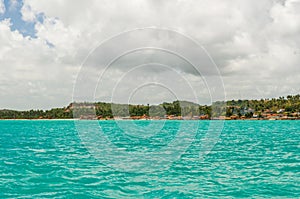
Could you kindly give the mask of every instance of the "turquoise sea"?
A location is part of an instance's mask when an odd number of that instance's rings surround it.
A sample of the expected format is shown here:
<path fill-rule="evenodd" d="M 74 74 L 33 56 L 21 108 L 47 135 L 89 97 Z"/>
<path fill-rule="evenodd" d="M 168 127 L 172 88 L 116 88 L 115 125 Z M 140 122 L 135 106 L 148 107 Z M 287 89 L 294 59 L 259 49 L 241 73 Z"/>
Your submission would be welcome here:
<path fill-rule="evenodd" d="M 171 145 L 176 152 L 180 153 L 171 160 L 169 167 L 145 172 L 141 169 L 134 170 L 135 163 L 123 161 L 125 156 L 118 156 L 119 152 L 115 152 L 113 157 L 106 157 L 101 151 L 110 151 L 100 147 L 99 151 L 101 156 L 95 157 L 83 141 L 74 121 L 37 120 L 25 121 L 0 121 L 0 198 L 231 198 L 235 197 L 252 198 L 298 198 L 300 194 L 300 121 L 226 121 L 220 134 L 212 134 L 218 137 L 210 152 L 203 158 L 199 157 L 210 122 L 206 121 L 122 121 L 121 125 L 113 121 L 99 121 L 100 126 L 107 141 L 125 152 L 139 151 L 139 154 L 163 150 L 163 147 L 168 146 L 180 131 L 185 131 L 186 135 L 190 135 L 188 143 L 182 136 L 177 145 Z M 158 161 L 152 161 L 151 156 L 145 156 L 146 167 L 153 168 Z M 143 136 L 125 131 L 132 128 L 134 124 Z M 188 144 L 184 151 L 179 150 L 181 141 L 183 145 Z M 131 171 L 121 169 L 127 165 L 134 168 Z M 195 124 L 199 125 L 196 132 L 189 132 L 189 129 L 195 129 Z M 90 121 L 86 121 L 86 128 L 90 129 Z M 110 159 L 116 163 L 112 166 L 108 164 Z M 149 125 L 154 132 L 148 135 Z M 162 163 L 167 156 L 161 156 Z M 120 168 L 116 167 L 119 160 Z M 95 136 L 94 143 L 98 141 Z M 107 152 L 107 156 L 113 154 Z"/>

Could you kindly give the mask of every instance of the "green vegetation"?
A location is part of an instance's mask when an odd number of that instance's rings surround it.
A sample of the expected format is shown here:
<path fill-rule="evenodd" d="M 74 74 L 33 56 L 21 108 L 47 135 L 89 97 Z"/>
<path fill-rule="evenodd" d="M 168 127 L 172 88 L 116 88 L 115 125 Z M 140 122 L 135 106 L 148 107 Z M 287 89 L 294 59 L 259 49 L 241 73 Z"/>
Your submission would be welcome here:
<path fill-rule="evenodd" d="M 235 100 L 227 101 L 227 105 L 226 116 L 230 116 L 235 115 L 243 116 L 243 115 L 249 118 L 253 116 L 254 114 L 259 116 L 260 117 L 264 114 L 268 114 L 283 113 L 289 116 L 290 116 L 294 113 L 296 113 L 300 112 L 300 95 L 296 95 L 294 96 L 290 95 L 285 98 L 286 97 L 281 97 L 277 98 L 256 100 Z"/>
<path fill-rule="evenodd" d="M 77 118 L 83 115 L 89 115 L 100 118 L 126 117 L 130 116 L 132 117 L 145 116 L 158 117 L 162 118 L 167 115 L 171 115 L 175 117 L 180 117 L 207 116 L 207 118 L 223 116 L 229 117 L 234 116 L 248 118 L 256 117 L 261 118 L 268 114 L 281 114 L 289 117 L 300 113 L 300 95 L 294 95 L 296 96 L 288 95 L 290 96 L 269 99 L 253 100 L 233 100 L 225 102 L 216 102 L 209 106 L 207 105 L 199 105 L 191 102 L 183 101 L 165 102 L 158 105 L 132 105 L 98 102 L 94 104 L 92 103 L 72 103 L 67 107 L 50 109 L 52 110 L 40 110 L 18 111 L 12 110 L 0 110 L 0 119 L 64 119 L 73 118 L 73 112 Z"/>
<path fill-rule="evenodd" d="M 56 109 L 46 110 L 47 111 L 39 110 L 20 111 L 10 110 L 0 110 L 0 119 L 63 119 L 72 118 L 73 116 L 72 111 L 68 109 L 64 108 L 54 108 Z"/>

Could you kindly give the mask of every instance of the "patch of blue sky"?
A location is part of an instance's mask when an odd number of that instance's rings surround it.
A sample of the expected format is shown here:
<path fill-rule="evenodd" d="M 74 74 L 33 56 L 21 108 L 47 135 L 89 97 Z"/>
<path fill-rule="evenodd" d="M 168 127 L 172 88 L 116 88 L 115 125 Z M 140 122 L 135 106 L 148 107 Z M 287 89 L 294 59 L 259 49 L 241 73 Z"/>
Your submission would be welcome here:
<path fill-rule="evenodd" d="M 36 38 L 36 34 L 35 27 L 36 21 L 31 22 L 29 21 L 24 21 L 22 18 L 21 9 L 23 5 L 23 1 L 21 0 L 4 0 L 5 8 L 5 12 L 4 14 L 0 14 L 0 21 L 4 20 L 5 19 L 10 19 L 11 25 L 11 30 L 13 31 L 17 30 L 18 31 L 24 36 L 28 36 L 34 38 Z M 36 18 L 39 22 L 43 23 L 44 14 L 39 14 Z"/>

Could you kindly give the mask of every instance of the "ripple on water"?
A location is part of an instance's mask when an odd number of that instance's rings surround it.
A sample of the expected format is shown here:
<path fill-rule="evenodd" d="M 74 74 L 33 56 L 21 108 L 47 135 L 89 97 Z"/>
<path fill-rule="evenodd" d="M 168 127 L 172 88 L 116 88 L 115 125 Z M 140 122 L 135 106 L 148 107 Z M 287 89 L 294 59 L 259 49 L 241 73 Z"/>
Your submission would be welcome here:
<path fill-rule="evenodd" d="M 1 173 L 0 180 L 0 198 L 90 198 L 96 197 L 109 198 L 125 198 L 132 197 L 155 198 L 193 198 L 220 197 L 225 198 L 242 197 L 259 198 L 263 197 L 296 198 L 300 195 L 299 183 L 300 179 L 300 121 L 232 121 L 226 122 L 218 142 L 209 154 L 203 159 L 199 160 L 199 150 L 201 146 L 201 141 L 208 127 L 208 121 L 200 121 L 200 128 L 191 145 L 179 160 L 175 160 L 168 170 L 156 171 L 149 173 L 134 173 L 117 171 L 104 165 L 93 157 L 84 147 L 79 138 L 73 121 L 0 121 L 0 169 Z M 105 132 L 114 144 L 129 150 L 157 150 L 166 145 L 175 137 L 179 122 L 167 121 L 166 126 L 162 133 L 146 139 L 140 140 L 136 137 L 131 139 L 129 135 L 124 135 L 113 121 L 102 121 L 101 125 Z"/>

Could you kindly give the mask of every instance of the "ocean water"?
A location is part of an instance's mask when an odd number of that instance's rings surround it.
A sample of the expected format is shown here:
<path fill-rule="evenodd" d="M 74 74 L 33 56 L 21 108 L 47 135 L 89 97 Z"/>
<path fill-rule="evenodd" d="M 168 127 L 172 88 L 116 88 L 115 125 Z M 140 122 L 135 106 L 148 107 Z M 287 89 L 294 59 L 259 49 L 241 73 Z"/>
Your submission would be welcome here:
<path fill-rule="evenodd" d="M 210 121 L 124 121 L 120 122 L 110 121 L 98 121 L 102 134 L 110 145 L 101 144 L 89 145 L 88 140 L 92 143 L 100 142 L 98 133 L 91 134 L 94 128 L 90 128 L 95 122 L 87 121 L 83 122 L 90 134 L 85 134 L 85 128 L 77 125 L 75 121 L 34 120 L 30 121 L 0 121 L 0 198 L 231 198 L 235 197 L 256 198 L 299 198 L 300 194 L 300 121 L 225 121 L 223 129 L 212 127 L 211 142 L 204 142 L 210 128 Z M 207 150 L 206 155 L 201 158 L 201 153 L 203 149 Z M 153 154 L 159 154 L 160 161 L 156 161 Z M 168 155 L 173 151 L 177 153 L 171 159 Z M 176 137 L 181 131 L 186 132 L 180 138 Z M 116 147 L 108 150 L 103 146 Z M 82 136 L 90 136 L 86 140 Z M 175 144 L 171 140 L 178 140 Z M 144 171 L 144 167 L 151 169 Z M 134 164 L 141 162 L 146 164 Z M 138 159 L 144 157 L 142 161 Z"/>

